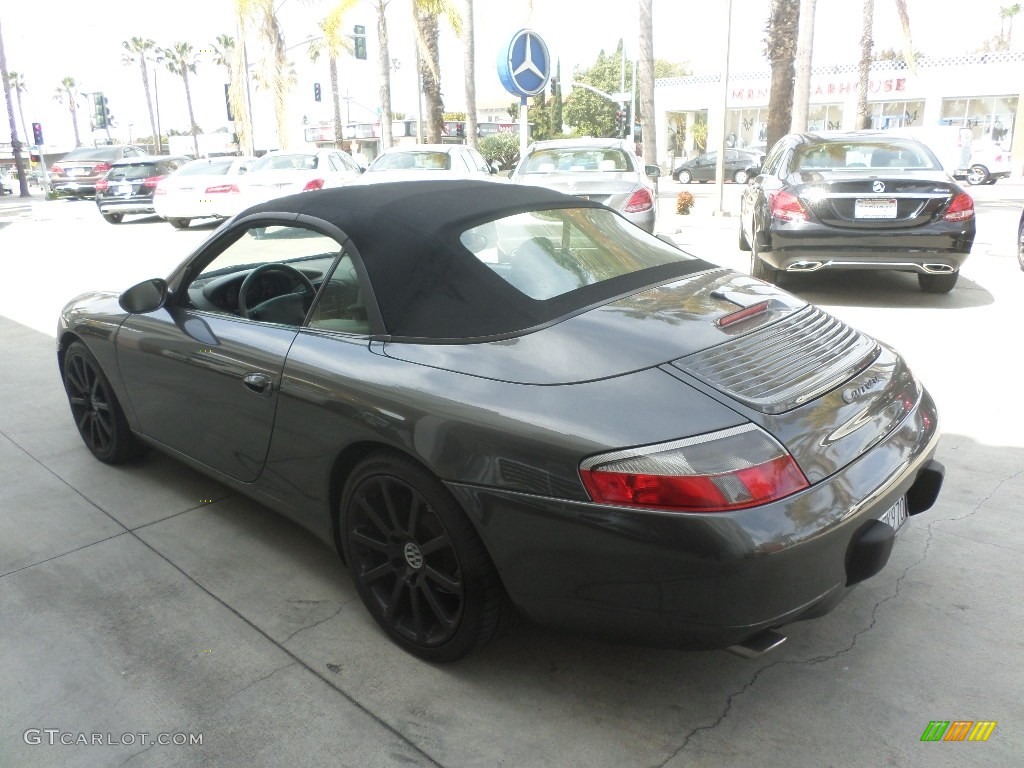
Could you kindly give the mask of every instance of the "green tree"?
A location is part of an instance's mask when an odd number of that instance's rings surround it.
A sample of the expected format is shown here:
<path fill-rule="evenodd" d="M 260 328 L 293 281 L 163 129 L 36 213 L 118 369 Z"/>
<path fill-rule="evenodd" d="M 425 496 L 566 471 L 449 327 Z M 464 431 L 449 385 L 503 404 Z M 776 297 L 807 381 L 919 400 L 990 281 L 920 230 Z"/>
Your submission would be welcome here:
<path fill-rule="evenodd" d="M 128 66 L 138 63 L 143 82 L 146 101 L 153 136 L 157 136 L 157 131 L 154 107 L 150 89 L 150 84 L 148 72 L 148 64 L 155 61 L 158 56 L 158 50 L 154 40 L 133 36 L 130 40 L 122 41 L 122 46 L 126 51 L 122 56 L 122 64 Z M 162 153 L 162 146 L 157 143 L 156 154 Z"/>
<path fill-rule="evenodd" d="M 228 87 L 227 97 L 233 119 L 233 126 L 239 148 L 243 151 L 251 151 L 252 128 L 246 99 L 245 84 L 244 53 L 231 35 L 225 33 L 218 36 L 212 45 L 213 61 L 217 65 L 227 69 Z"/>
<path fill-rule="evenodd" d="M 190 132 L 193 138 L 195 155 L 198 159 L 200 154 L 198 146 L 198 127 L 195 121 L 188 73 L 197 74 L 197 59 L 192 45 L 187 42 L 178 42 L 169 47 L 161 50 L 165 65 L 170 72 L 181 77 L 183 82 L 186 98 L 189 120 Z"/>
<path fill-rule="evenodd" d="M 616 112 L 621 108 L 616 103 L 584 88 L 574 88 L 571 98 L 567 100 L 563 106 L 564 120 L 573 127 L 573 132 L 577 135 L 601 137 L 610 137 L 618 135 L 616 129 Z M 573 75 L 573 83 L 587 84 L 607 93 L 619 92 L 621 85 L 621 70 L 624 62 L 627 73 L 632 69 L 631 61 L 624 59 L 623 44 L 620 40 L 615 53 L 609 56 L 602 50 L 594 64 L 586 69 L 576 68 Z"/>
<path fill-rule="evenodd" d="M 511 169 L 519 160 L 519 138 L 517 133 L 498 133 L 483 137 L 480 141 L 478 148 L 481 153 L 487 160 L 495 162 L 504 169 Z"/>
<path fill-rule="evenodd" d="M 70 114 L 73 125 L 76 147 L 80 147 L 82 144 L 79 132 L 77 110 L 77 101 L 79 93 L 75 79 L 70 76 L 65 76 L 56 90 L 54 100 L 66 105 L 69 109 Z"/>

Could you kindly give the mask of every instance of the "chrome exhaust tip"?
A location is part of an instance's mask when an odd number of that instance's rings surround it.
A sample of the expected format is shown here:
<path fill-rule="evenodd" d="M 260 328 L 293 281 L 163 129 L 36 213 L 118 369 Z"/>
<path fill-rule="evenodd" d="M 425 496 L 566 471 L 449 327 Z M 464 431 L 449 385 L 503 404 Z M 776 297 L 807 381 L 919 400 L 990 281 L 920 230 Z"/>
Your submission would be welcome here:
<path fill-rule="evenodd" d="M 744 658 L 751 659 L 759 657 L 778 647 L 787 640 L 786 636 L 769 629 L 757 634 L 738 644 L 730 646 L 725 650 Z"/>
<path fill-rule="evenodd" d="M 802 261 L 789 265 L 786 269 L 787 272 L 810 272 L 818 270 L 824 266 L 823 262 L 817 261 Z"/>
<path fill-rule="evenodd" d="M 944 264 L 925 264 L 922 265 L 925 272 L 931 274 L 950 274 L 956 271 L 954 267 Z"/>

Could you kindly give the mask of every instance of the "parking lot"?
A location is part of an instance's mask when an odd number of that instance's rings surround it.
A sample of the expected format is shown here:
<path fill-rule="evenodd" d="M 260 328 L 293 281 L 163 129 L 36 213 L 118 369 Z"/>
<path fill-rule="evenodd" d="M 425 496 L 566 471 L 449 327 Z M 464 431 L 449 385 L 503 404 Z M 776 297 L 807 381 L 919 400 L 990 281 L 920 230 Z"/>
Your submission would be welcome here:
<path fill-rule="evenodd" d="M 101 465 L 88 454 L 72 423 L 54 358 L 56 313 L 69 298 L 89 288 L 120 288 L 167 272 L 214 229 L 208 224 L 181 231 L 150 217 L 112 227 L 89 202 L 41 201 L 0 220 L 0 327 L 7 392 L 0 400 L 0 766 L 470 766 L 628 768 L 699 766 L 1017 766 L 1024 751 L 1024 708 L 1021 704 L 1024 611 L 1017 592 L 1024 581 L 1024 418 L 1020 414 L 1017 339 L 1024 275 L 1016 265 L 1015 242 L 1024 184 L 976 187 L 979 234 L 958 286 L 950 295 L 923 294 L 912 274 L 803 275 L 783 287 L 898 348 L 938 401 L 944 434 L 937 457 L 947 467 L 946 484 L 936 506 L 904 527 L 888 566 L 824 618 L 787 627 L 788 642 L 764 658 L 745 660 L 724 652 L 683 652 L 610 645 L 520 624 L 484 652 L 455 665 L 432 667 L 388 643 L 364 609 L 336 555 L 302 529 L 156 452 L 125 468 Z M 747 272 L 747 256 L 736 249 L 736 218 L 712 215 L 714 187 L 661 181 L 659 230 L 707 259 Z M 996 721 L 987 742 L 921 742 L 922 732 L 932 720 Z M 673 215 L 674 195 L 685 188 L 698 198 L 692 216 Z M 735 209 L 739 187 L 726 186 L 726 209 Z"/>

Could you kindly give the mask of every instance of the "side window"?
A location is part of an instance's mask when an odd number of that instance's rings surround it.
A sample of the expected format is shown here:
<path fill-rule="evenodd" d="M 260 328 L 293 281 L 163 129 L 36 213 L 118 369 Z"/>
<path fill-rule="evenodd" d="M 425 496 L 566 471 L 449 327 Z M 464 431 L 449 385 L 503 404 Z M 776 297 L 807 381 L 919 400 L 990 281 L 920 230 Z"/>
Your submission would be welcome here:
<path fill-rule="evenodd" d="M 781 159 L 788 147 L 784 144 L 780 142 L 775 145 L 766 157 L 762 167 L 762 173 L 768 175 L 778 175 Z"/>
<path fill-rule="evenodd" d="M 294 326 L 302 325 L 311 307 L 317 292 L 337 259 L 341 249 L 334 239 L 310 229 L 293 226 L 261 226 L 253 225 L 215 257 L 201 271 L 182 291 L 186 306 L 203 311 L 234 315 L 245 319 Z"/>
<path fill-rule="evenodd" d="M 486 173 L 490 172 L 489 166 L 481 154 L 477 151 L 470 148 L 468 151 L 470 157 L 476 166 L 476 170 Z"/>
<path fill-rule="evenodd" d="M 363 299 L 363 291 L 350 254 L 343 251 L 341 258 L 330 273 L 322 288 L 319 300 L 309 323 L 309 327 L 326 330 L 362 335 L 369 335 L 370 325 Z"/>
<path fill-rule="evenodd" d="M 333 153 L 328 156 L 330 165 L 333 171 L 341 171 L 345 170 L 343 164 L 340 159 L 336 154 Z"/>
<path fill-rule="evenodd" d="M 344 168 L 350 171 L 359 172 L 359 164 L 350 156 L 343 153 L 338 153 L 338 156 Z"/>

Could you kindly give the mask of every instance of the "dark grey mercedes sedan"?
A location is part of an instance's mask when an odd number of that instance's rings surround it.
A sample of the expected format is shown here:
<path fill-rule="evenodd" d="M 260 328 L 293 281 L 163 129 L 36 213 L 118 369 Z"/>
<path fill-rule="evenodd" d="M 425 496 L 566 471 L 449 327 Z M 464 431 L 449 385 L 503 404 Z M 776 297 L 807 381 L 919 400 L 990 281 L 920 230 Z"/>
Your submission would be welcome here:
<path fill-rule="evenodd" d="M 934 459 L 939 427 L 933 401 L 894 350 L 773 286 L 714 265 L 653 237 L 599 203 L 538 188 L 462 180 L 410 182 L 316 191 L 268 201 L 225 223 L 169 276 L 144 282 L 120 294 L 91 292 L 68 303 L 59 320 L 58 358 L 73 417 L 87 447 L 102 462 L 126 462 L 147 445 L 158 448 L 305 525 L 341 554 L 368 611 L 392 640 L 423 659 L 449 662 L 485 645 L 514 615 L 596 636 L 669 647 L 725 647 L 753 655 L 781 642 L 777 627 L 827 612 L 857 583 L 881 571 L 906 520 L 935 503 L 944 470 Z"/>

